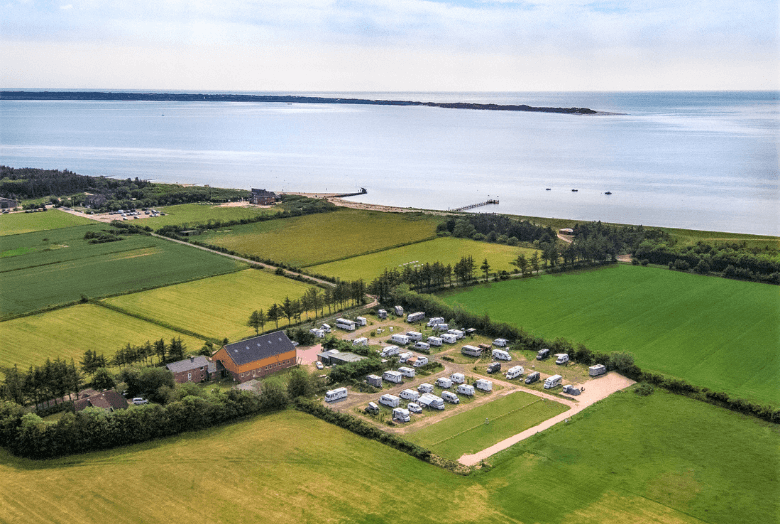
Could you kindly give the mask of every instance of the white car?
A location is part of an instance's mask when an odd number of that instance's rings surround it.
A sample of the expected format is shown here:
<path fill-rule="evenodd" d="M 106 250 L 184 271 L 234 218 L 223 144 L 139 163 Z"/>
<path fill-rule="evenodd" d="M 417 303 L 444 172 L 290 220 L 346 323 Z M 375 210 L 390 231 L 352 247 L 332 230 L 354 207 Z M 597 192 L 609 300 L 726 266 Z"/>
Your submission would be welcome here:
<path fill-rule="evenodd" d="M 148 400 L 145 399 L 140 397 L 135 397 L 137 398 L 133 398 L 132 401 L 134 405 L 141 405 L 148 404 Z"/>
<path fill-rule="evenodd" d="M 320 361 L 316 361 L 315 364 L 316 368 L 319 370 L 320 370 L 324 369 L 324 365 Z"/>
<path fill-rule="evenodd" d="M 422 409 L 418 404 L 411 402 L 407 405 L 407 408 L 410 412 L 415 413 L 422 413 Z"/>

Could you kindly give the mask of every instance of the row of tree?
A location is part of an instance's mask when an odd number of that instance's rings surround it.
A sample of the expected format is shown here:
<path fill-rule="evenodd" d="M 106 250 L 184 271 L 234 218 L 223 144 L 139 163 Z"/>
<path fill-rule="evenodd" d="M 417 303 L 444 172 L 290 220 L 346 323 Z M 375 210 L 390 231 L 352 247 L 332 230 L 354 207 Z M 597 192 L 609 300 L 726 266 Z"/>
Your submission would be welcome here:
<path fill-rule="evenodd" d="M 21 405 L 29 403 L 38 404 L 51 399 L 63 398 L 71 394 L 77 395 L 83 383 L 82 375 L 72 359 L 70 363 L 58 358 L 53 361 L 49 359 L 41 366 L 30 366 L 27 371 L 19 370 L 17 366 L 2 368 L 3 380 L 0 384 L 0 398 L 7 399 Z"/>
<path fill-rule="evenodd" d="M 513 245 L 517 245 L 521 242 L 532 242 L 536 241 L 547 243 L 555 239 L 556 233 L 549 227 L 542 227 L 525 220 L 517 219 L 502 215 L 486 213 L 474 213 L 463 216 L 450 218 L 437 227 L 437 233 L 450 234 L 456 237 Z"/>

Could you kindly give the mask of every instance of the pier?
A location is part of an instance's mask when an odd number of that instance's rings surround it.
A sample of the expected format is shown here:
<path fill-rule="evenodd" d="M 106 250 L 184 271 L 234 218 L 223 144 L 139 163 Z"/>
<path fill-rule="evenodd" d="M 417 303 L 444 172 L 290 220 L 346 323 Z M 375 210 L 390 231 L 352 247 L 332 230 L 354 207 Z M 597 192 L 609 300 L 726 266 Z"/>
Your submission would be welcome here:
<path fill-rule="evenodd" d="M 499 204 L 499 200 L 495 199 L 489 199 L 489 200 L 482 202 L 465 206 L 457 208 L 452 211 L 464 211 L 478 207 L 494 204 Z"/>

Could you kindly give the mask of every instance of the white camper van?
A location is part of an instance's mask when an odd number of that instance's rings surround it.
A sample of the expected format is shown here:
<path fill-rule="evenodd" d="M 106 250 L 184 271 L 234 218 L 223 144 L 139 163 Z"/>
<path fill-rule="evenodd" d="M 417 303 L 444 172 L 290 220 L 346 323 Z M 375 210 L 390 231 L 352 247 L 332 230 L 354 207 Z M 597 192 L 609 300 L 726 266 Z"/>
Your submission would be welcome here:
<path fill-rule="evenodd" d="M 457 384 L 461 384 L 465 383 L 465 375 L 461 373 L 455 373 L 451 374 L 450 379 L 453 383 Z"/>
<path fill-rule="evenodd" d="M 383 348 L 380 354 L 381 358 L 385 358 L 396 355 L 399 353 L 400 349 L 399 347 L 394 345 L 390 345 Z"/>
<path fill-rule="evenodd" d="M 463 346 L 461 351 L 463 355 L 474 357 L 481 357 L 482 353 L 482 349 L 474 346 L 468 345 Z"/>
<path fill-rule="evenodd" d="M 405 367 L 398 367 L 398 372 L 402 374 L 405 377 L 410 378 L 414 378 L 416 373 L 414 369 L 413 368 Z"/>
<path fill-rule="evenodd" d="M 355 331 L 356 325 L 354 321 L 342 318 L 338 318 L 335 322 L 336 327 L 344 330 L 351 331 Z"/>
<path fill-rule="evenodd" d="M 415 361 L 413 364 L 414 367 L 421 367 L 426 365 L 430 362 L 428 358 L 423 356 L 419 356 Z"/>
<path fill-rule="evenodd" d="M 476 393 L 475 392 L 474 386 L 469 385 L 465 384 L 460 384 L 457 389 L 457 393 L 463 394 L 467 396 L 472 396 Z"/>
<path fill-rule="evenodd" d="M 432 327 L 445 322 L 443 317 L 433 317 L 431 318 L 430 318 L 427 324 L 428 327 Z"/>
<path fill-rule="evenodd" d="M 417 388 L 419 392 L 424 394 L 427 393 L 432 393 L 434 389 L 434 386 L 428 383 L 422 383 Z"/>
<path fill-rule="evenodd" d="M 452 386 L 452 382 L 449 378 L 443 377 L 441 377 L 436 380 L 436 385 L 442 388 L 448 389 Z"/>
<path fill-rule="evenodd" d="M 589 369 L 589 376 L 595 377 L 606 373 L 607 369 L 606 368 L 603 364 L 596 364 L 598 365 L 590 366 Z"/>
<path fill-rule="evenodd" d="M 443 391 L 441 395 L 441 398 L 446 401 L 454 404 L 458 404 L 459 402 L 459 398 L 456 394 L 449 391 Z"/>
<path fill-rule="evenodd" d="M 506 347 L 508 343 L 509 342 L 505 339 L 501 338 L 498 338 L 493 341 L 493 345 L 497 346 L 498 347 Z"/>
<path fill-rule="evenodd" d="M 411 389 L 404 389 L 399 395 L 401 398 L 412 401 L 416 401 L 419 399 L 420 395 L 418 392 Z"/>
<path fill-rule="evenodd" d="M 407 317 L 407 321 L 408 323 L 412 323 L 417 322 L 424 319 L 425 317 L 425 313 L 423 312 L 416 312 L 414 313 L 409 313 Z"/>
<path fill-rule="evenodd" d="M 382 379 L 379 375 L 370 374 L 366 376 L 366 381 L 369 385 L 380 388 L 382 387 Z"/>
<path fill-rule="evenodd" d="M 460 339 L 464 337 L 464 332 L 460 330 L 455 329 L 451 329 L 447 331 L 449 332 L 447 333 L 452 334 L 456 336 L 456 339 Z"/>
<path fill-rule="evenodd" d="M 403 379 L 403 375 L 399 372 L 389 370 L 384 372 L 382 376 L 383 380 L 394 383 L 399 384 L 397 383 L 402 383 Z"/>
<path fill-rule="evenodd" d="M 511 355 L 506 351 L 498 349 L 494 349 L 493 351 L 492 349 L 492 358 L 498 360 L 511 361 L 512 359 Z"/>
<path fill-rule="evenodd" d="M 331 402 L 342 399 L 347 397 L 348 392 L 346 388 L 342 387 L 336 389 L 327 391 L 325 397 L 326 402 Z"/>
<path fill-rule="evenodd" d="M 425 352 L 430 351 L 430 345 L 425 342 L 419 341 L 415 343 L 414 348 L 414 349 Z"/>
<path fill-rule="evenodd" d="M 352 345 L 355 346 L 367 346 L 368 344 L 368 339 L 364 337 L 361 337 L 354 339 Z"/>
<path fill-rule="evenodd" d="M 361 326 L 365 326 L 367 325 L 367 321 L 365 317 L 362 317 L 358 316 L 360 317 L 356 317 L 355 322 L 356 325 Z"/>
<path fill-rule="evenodd" d="M 431 336 L 427 338 L 427 343 L 431 346 L 435 346 L 437 347 L 442 346 L 442 338 L 438 337 Z"/>
<path fill-rule="evenodd" d="M 399 354 L 399 362 L 404 363 L 414 356 L 411 352 L 406 352 Z"/>
<path fill-rule="evenodd" d="M 387 317 L 387 311 L 383 309 L 379 309 L 377 312 L 377 315 L 379 319 L 386 319 Z"/>
<path fill-rule="evenodd" d="M 410 414 L 407 409 L 399 408 L 394 408 L 392 415 L 393 420 L 399 422 L 406 423 L 410 421 Z"/>
<path fill-rule="evenodd" d="M 560 385 L 562 381 L 562 375 L 554 375 L 547 378 L 544 383 L 544 389 L 550 389 L 556 387 Z"/>
<path fill-rule="evenodd" d="M 396 316 L 401 316 L 404 314 L 404 310 L 402 306 L 398 305 L 394 307 L 394 311 Z"/>
<path fill-rule="evenodd" d="M 444 323 L 440 323 L 433 326 L 432 329 L 435 331 L 441 332 L 445 332 L 449 330 L 449 328 L 448 324 Z"/>
<path fill-rule="evenodd" d="M 566 364 L 569 360 L 569 355 L 566 353 L 560 353 L 555 355 L 557 358 L 555 363 L 558 365 Z"/>
<path fill-rule="evenodd" d="M 445 409 L 444 404 L 442 398 L 437 396 L 430 393 L 426 393 L 421 395 L 417 402 L 420 406 L 425 406 L 432 409 L 443 410 Z"/>
<path fill-rule="evenodd" d="M 393 334 L 391 337 L 392 342 L 396 344 L 405 345 L 409 343 L 409 338 L 407 335 L 401 334 Z"/>
<path fill-rule="evenodd" d="M 410 339 L 408 340 L 417 341 L 421 341 L 422 339 L 422 333 L 414 331 L 410 331 L 406 332 L 406 336 Z"/>
<path fill-rule="evenodd" d="M 519 365 L 513 367 L 508 370 L 507 371 L 505 375 L 506 379 L 510 380 L 513 379 L 520 377 L 524 372 L 524 367 Z"/>
<path fill-rule="evenodd" d="M 385 394 L 380 397 L 379 402 L 384 405 L 393 408 L 398 407 L 400 402 L 400 398 L 396 396 L 388 394 Z"/>
<path fill-rule="evenodd" d="M 487 380 L 483 379 L 478 379 L 475 383 L 476 388 L 487 392 L 492 391 L 493 384 L 492 381 Z"/>
<path fill-rule="evenodd" d="M 325 334 L 324 330 L 315 328 L 309 330 L 309 332 L 315 336 L 317 338 L 324 338 Z"/>

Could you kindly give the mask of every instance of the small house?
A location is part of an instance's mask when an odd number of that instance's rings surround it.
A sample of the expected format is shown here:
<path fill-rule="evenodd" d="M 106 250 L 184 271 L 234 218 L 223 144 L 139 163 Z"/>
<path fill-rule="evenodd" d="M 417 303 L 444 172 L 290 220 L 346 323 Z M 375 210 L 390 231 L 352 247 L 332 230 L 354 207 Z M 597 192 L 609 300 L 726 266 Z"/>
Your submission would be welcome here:
<path fill-rule="evenodd" d="M 264 189 L 259 189 L 251 188 L 251 194 L 249 198 L 249 202 L 256 205 L 271 205 L 275 203 L 279 198 L 274 192 L 268 191 Z"/>
<path fill-rule="evenodd" d="M 121 394 L 114 390 L 104 390 L 106 391 L 92 393 L 74 402 L 74 410 L 77 412 L 90 407 L 100 408 L 106 411 L 113 411 L 121 409 L 126 409 L 128 405 L 127 400 Z"/>
<path fill-rule="evenodd" d="M 176 383 L 181 383 L 192 382 L 199 383 L 204 381 L 217 379 L 217 368 L 216 363 L 210 361 L 204 356 L 192 356 L 187 359 L 167 364 L 166 367 L 173 375 Z"/>

